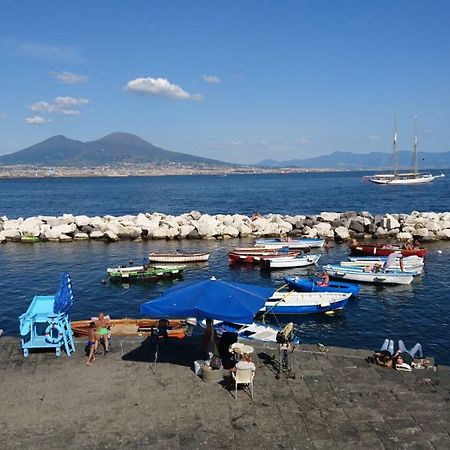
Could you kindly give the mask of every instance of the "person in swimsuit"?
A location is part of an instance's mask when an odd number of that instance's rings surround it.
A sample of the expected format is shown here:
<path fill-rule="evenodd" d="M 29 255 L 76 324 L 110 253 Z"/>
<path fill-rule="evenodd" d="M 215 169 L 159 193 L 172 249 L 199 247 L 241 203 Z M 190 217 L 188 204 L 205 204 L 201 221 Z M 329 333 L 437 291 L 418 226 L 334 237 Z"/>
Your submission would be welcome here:
<path fill-rule="evenodd" d="M 100 339 L 103 338 L 105 353 L 109 353 L 109 340 L 111 323 L 110 319 L 105 317 L 105 314 L 101 312 L 98 317 L 97 325 L 98 333 L 100 337 Z"/>
<path fill-rule="evenodd" d="M 92 365 L 94 360 L 95 360 L 95 351 L 97 350 L 98 344 L 98 336 L 96 328 L 96 324 L 93 320 L 89 325 L 87 347 L 89 348 L 89 352 L 88 359 L 86 365 L 90 366 Z"/>

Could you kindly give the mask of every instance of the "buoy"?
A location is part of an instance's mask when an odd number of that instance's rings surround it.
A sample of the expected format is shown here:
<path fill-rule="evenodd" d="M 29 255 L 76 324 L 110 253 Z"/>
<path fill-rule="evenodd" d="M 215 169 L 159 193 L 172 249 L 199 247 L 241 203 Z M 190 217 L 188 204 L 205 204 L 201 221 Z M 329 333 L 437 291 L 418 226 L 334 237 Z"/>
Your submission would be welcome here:
<path fill-rule="evenodd" d="M 104 279 L 102 279 L 101 282 L 101 284 L 104 284 L 102 285 L 106 284 L 106 280 Z"/>
<path fill-rule="evenodd" d="M 437 252 L 438 254 L 442 254 L 443 253 L 442 250 L 438 250 Z"/>

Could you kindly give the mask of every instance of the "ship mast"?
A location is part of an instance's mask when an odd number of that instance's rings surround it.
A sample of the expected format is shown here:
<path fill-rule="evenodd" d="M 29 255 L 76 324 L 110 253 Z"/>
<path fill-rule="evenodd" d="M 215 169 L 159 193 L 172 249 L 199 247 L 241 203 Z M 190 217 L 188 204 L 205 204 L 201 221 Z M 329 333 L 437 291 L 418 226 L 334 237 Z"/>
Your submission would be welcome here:
<path fill-rule="evenodd" d="M 413 155 L 413 168 L 414 176 L 418 175 L 417 174 L 417 170 L 418 166 L 417 157 L 418 141 L 417 132 L 417 116 L 415 116 L 414 132 L 414 136 Z"/>
<path fill-rule="evenodd" d="M 395 114 L 395 125 L 394 130 L 393 149 L 393 172 L 394 176 L 396 176 L 398 171 L 398 164 L 397 157 L 398 159 L 397 152 L 397 114 Z"/>

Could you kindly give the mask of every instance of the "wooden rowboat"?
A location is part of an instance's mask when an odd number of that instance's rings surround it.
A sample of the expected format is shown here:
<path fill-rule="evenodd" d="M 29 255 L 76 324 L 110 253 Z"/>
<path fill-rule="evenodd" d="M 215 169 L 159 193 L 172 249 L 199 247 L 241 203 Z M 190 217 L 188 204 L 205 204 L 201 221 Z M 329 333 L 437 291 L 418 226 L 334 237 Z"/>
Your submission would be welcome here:
<path fill-rule="evenodd" d="M 156 333 L 160 324 L 159 319 L 136 319 L 125 318 L 121 319 L 111 319 L 111 336 L 148 336 Z M 187 324 L 185 320 L 176 319 L 168 321 L 167 333 L 169 338 L 183 339 L 186 335 L 186 330 Z M 71 322 L 71 327 L 75 337 L 88 336 L 89 325 L 92 320 L 79 320 Z"/>
<path fill-rule="evenodd" d="M 208 261 L 209 257 L 209 253 L 205 252 L 175 252 L 171 253 L 149 253 L 149 262 L 168 263 L 185 263 L 200 262 L 204 262 Z"/>
<path fill-rule="evenodd" d="M 423 248 L 405 249 L 397 245 L 385 244 L 364 243 L 364 244 L 357 243 L 350 245 L 350 250 L 352 255 L 381 256 L 387 256 L 395 252 L 400 252 L 404 257 L 416 255 L 415 256 L 423 257 L 427 254 L 427 249 Z"/>

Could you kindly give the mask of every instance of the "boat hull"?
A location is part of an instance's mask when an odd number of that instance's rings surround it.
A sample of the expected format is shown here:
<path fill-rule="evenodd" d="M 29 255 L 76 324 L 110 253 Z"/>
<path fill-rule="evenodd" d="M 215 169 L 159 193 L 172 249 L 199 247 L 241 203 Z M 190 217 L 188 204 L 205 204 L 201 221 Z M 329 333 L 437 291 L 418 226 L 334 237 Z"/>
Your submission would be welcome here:
<path fill-rule="evenodd" d="M 381 244 L 354 244 L 350 245 L 351 255 L 384 256 L 388 256 L 393 253 L 397 252 L 401 253 L 403 257 L 412 256 L 418 256 L 423 258 L 427 254 L 427 250 L 423 248 L 407 250 L 394 245 L 388 246 Z"/>
<path fill-rule="evenodd" d="M 243 263 L 258 264 L 264 261 L 271 261 L 277 259 L 289 257 L 296 257 L 300 252 L 279 252 L 281 253 L 273 252 L 260 252 L 259 254 L 255 253 L 237 253 L 233 251 L 228 254 L 230 264 L 239 263 Z"/>
<path fill-rule="evenodd" d="M 318 248 L 323 247 L 325 243 L 325 239 L 313 238 L 306 238 L 302 239 L 260 239 L 255 241 L 255 247 L 258 247 L 268 249 L 279 249 L 285 247 L 292 249 Z"/>
<path fill-rule="evenodd" d="M 159 323 L 159 319 L 133 319 L 125 318 L 123 319 L 112 319 L 110 332 L 112 336 L 148 336 L 156 333 Z M 186 321 L 182 320 L 170 320 L 169 323 L 168 336 L 171 338 L 183 339 L 186 335 Z M 71 327 L 75 337 L 79 337 L 88 336 L 90 320 L 71 321 Z"/>
<path fill-rule="evenodd" d="M 274 269 L 297 268 L 301 267 L 305 267 L 316 264 L 320 260 L 320 255 L 309 255 L 307 256 L 285 257 L 270 259 L 264 259 L 260 262 L 264 268 Z"/>
<path fill-rule="evenodd" d="M 124 283 L 158 280 L 161 279 L 166 279 L 181 278 L 183 275 L 184 267 L 150 267 L 145 269 L 143 266 L 135 266 L 137 267 L 113 268 L 108 268 L 107 271 L 111 282 Z"/>
<path fill-rule="evenodd" d="M 277 292 L 267 301 L 261 311 L 262 313 L 299 315 L 308 314 L 318 314 L 327 313 L 343 309 L 351 295 L 350 293 L 314 292 Z"/>
<path fill-rule="evenodd" d="M 149 253 L 149 262 L 168 263 L 188 263 L 203 262 L 207 262 L 209 258 L 209 253 L 156 253 Z"/>
<path fill-rule="evenodd" d="M 396 284 L 409 285 L 413 280 L 413 274 L 408 272 L 366 272 L 362 269 L 358 268 L 347 268 L 340 266 L 333 266 L 329 265 L 324 267 L 324 271 L 325 269 L 331 278 L 343 280 L 342 279 L 365 283 L 378 284 Z"/>
<path fill-rule="evenodd" d="M 322 279 L 318 278 L 312 278 L 290 277 L 284 277 L 284 280 L 293 288 L 298 291 L 305 292 L 326 292 L 345 293 L 349 293 L 354 296 L 358 296 L 360 292 L 360 286 L 356 284 L 336 281 L 330 281 L 326 286 L 322 286 L 317 283 Z"/>

